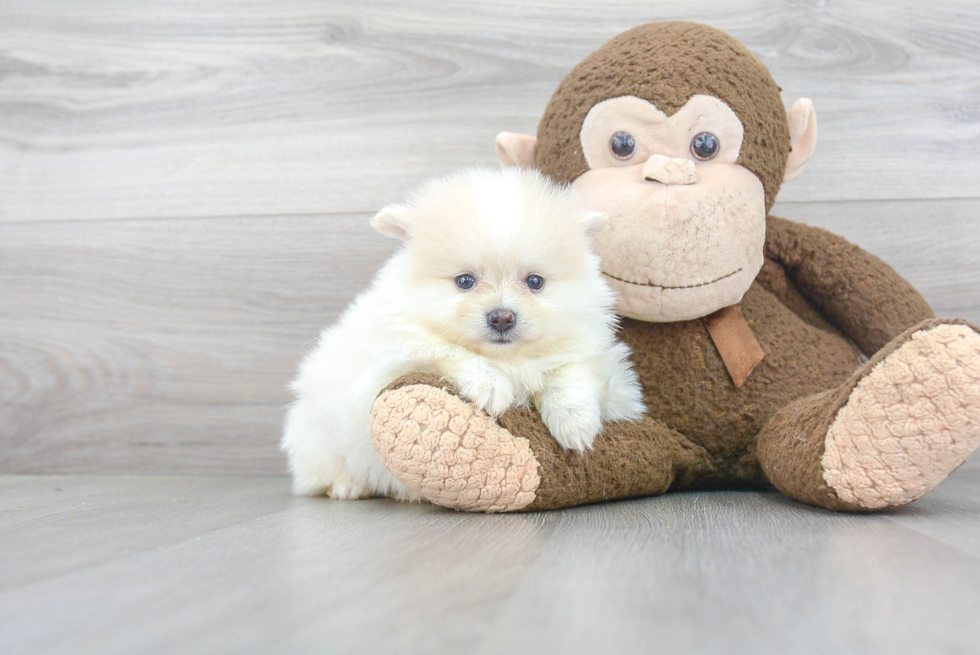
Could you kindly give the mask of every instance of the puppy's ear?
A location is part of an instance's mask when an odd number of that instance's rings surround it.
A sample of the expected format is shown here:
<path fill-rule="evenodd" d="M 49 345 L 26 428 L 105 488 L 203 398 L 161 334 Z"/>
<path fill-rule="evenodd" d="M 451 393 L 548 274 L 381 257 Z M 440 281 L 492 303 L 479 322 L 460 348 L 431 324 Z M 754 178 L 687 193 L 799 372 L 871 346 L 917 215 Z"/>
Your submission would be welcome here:
<path fill-rule="evenodd" d="M 593 238 L 599 234 L 605 226 L 608 218 L 607 214 L 600 212 L 587 212 L 578 216 L 578 222 L 582 227 L 587 238 Z"/>
<path fill-rule="evenodd" d="M 381 233 L 387 236 L 407 241 L 411 238 L 412 222 L 412 212 L 410 207 L 405 205 L 388 205 L 378 212 L 371 220 L 371 226 Z"/>
<path fill-rule="evenodd" d="M 535 136 L 506 132 L 502 132 L 497 135 L 495 142 L 495 148 L 501 168 L 517 167 L 534 168 L 536 163 L 537 141 Z"/>

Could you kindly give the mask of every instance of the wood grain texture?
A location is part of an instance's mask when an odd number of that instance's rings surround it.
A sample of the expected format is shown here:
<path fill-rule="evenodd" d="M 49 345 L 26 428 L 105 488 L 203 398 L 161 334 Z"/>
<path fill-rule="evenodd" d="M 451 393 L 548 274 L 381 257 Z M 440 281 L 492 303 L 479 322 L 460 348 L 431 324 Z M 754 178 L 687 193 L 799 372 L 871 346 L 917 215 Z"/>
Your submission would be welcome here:
<path fill-rule="evenodd" d="M 369 214 L 431 176 L 469 165 L 494 165 L 492 138 L 501 130 L 532 132 L 557 81 L 585 55 L 624 29 L 650 20 L 693 19 L 733 32 L 772 69 L 787 103 L 810 96 L 819 112 L 820 143 L 802 178 L 784 187 L 773 214 L 829 228 L 880 256 L 918 287 L 940 315 L 980 320 L 980 14 L 975 0 L 923 3 L 847 0 L 568 1 L 536 0 L 472 3 L 453 0 L 374 1 L 101 0 L 95 3 L 0 0 L 0 473 L 208 473 L 225 477 L 0 475 L 0 653 L 440 652 L 687 653 L 976 653 L 980 633 L 980 454 L 925 498 L 897 511 L 857 517 L 805 507 L 775 493 L 687 493 L 531 515 L 475 516 L 382 500 L 344 503 L 291 497 L 277 445 L 288 380 L 320 328 L 334 319 L 396 246 L 367 228 Z"/>
<path fill-rule="evenodd" d="M 191 219 L 0 224 L 0 443 L 0 472 L 58 472 L 282 474 L 285 470 L 277 445 L 288 383 L 309 343 L 365 285 L 396 244 L 369 229 L 367 213 L 307 217 Z M 774 210 L 780 215 L 828 227 L 880 255 L 919 288 L 940 315 L 967 318 L 980 324 L 980 295 L 975 292 L 980 260 L 979 200 L 782 204 Z"/>
<path fill-rule="evenodd" d="M 0 476 L 0 520 L 5 538 L 0 575 L 0 652 L 8 653 L 397 653 L 718 653 L 871 654 L 974 653 L 980 640 L 980 557 L 978 549 L 980 471 L 972 469 L 910 507 L 872 515 L 841 514 L 802 506 L 773 493 L 684 493 L 539 514 L 494 516 L 458 514 L 428 505 L 406 505 L 388 501 L 336 501 L 290 497 L 285 479 L 31 476 Z"/>
<path fill-rule="evenodd" d="M 395 244 L 366 229 L 369 212 L 406 194 L 422 178 L 470 164 L 493 164 L 491 141 L 498 130 L 534 131 L 541 109 L 566 70 L 615 33 L 649 20 L 686 18 L 714 24 L 737 35 L 773 69 L 788 101 L 809 94 L 820 111 L 821 139 L 816 158 L 800 180 L 786 186 L 774 213 L 830 228 L 880 255 L 920 288 L 939 314 L 980 321 L 978 191 L 980 187 L 980 19 L 973 3 L 799 2 L 624 2 L 612 7 L 591 0 L 478 4 L 433 0 L 360 4 L 290 0 L 278 2 L 106 2 L 83 4 L 0 0 L 0 453 L 0 472 L 283 473 L 276 445 L 288 381 L 309 342 L 364 285 Z"/>
<path fill-rule="evenodd" d="M 965 318 L 980 326 L 980 202 L 969 200 L 925 201 L 900 201 L 801 203 L 776 202 L 771 214 L 824 228 L 845 237 L 881 258 L 915 286 L 924 296 L 939 317 Z"/>
<path fill-rule="evenodd" d="M 784 89 L 784 100 L 812 97 L 820 117 L 820 145 L 804 176 L 782 192 L 786 201 L 976 197 L 980 182 L 980 18 L 974 0 L 922 3 L 731 0 L 604 3 L 598 0 L 467 3 L 438 0 L 356 3 L 291 0 L 259 3 L 107 0 L 96 4 L 1 0 L 0 13 L 0 221 L 259 215 L 371 211 L 401 198 L 422 179 L 466 165 L 494 164 L 492 138 L 500 130 L 533 132 L 548 97 L 571 66 L 614 35 L 646 20 L 693 19 L 730 31 L 763 59 Z"/>
<path fill-rule="evenodd" d="M 368 228 L 366 216 L 352 216 L 20 224 L 0 225 L 0 437 L 0 472 L 101 471 L 111 472 L 214 471 L 281 473 L 285 471 L 277 446 L 287 384 L 305 351 L 323 327 L 363 288 L 395 244 Z"/>

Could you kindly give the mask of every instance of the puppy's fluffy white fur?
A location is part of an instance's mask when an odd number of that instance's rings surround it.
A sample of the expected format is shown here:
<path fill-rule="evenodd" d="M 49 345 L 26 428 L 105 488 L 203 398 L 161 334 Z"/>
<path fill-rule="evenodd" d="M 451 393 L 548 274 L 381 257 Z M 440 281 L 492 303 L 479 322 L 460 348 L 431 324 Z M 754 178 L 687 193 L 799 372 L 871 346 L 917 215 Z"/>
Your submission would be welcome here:
<path fill-rule="evenodd" d="M 446 378 L 462 395 L 495 417 L 513 405 L 534 402 L 554 438 L 566 449 L 588 450 L 606 421 L 638 418 L 645 409 L 626 345 L 615 341 L 614 295 L 601 276 L 598 259 L 591 251 L 591 237 L 602 228 L 603 215 L 581 212 L 567 188 L 555 186 L 535 170 L 470 170 L 423 185 L 409 205 L 387 206 L 371 220 L 381 233 L 405 240 L 404 246 L 381 269 L 369 289 L 356 298 L 337 323 L 323 332 L 314 351 L 304 361 L 292 386 L 297 399 L 288 412 L 281 448 L 287 453 L 296 493 L 351 498 L 379 495 L 414 497 L 384 467 L 371 445 L 369 423 L 374 399 L 385 386 L 403 374 L 428 371 Z M 491 328 L 487 315 L 495 309 L 509 309 L 516 317 L 512 328 L 502 333 Z M 461 289 L 456 280 L 463 274 L 473 277 L 473 288 Z M 545 280 L 539 291 L 528 287 L 531 274 Z"/>

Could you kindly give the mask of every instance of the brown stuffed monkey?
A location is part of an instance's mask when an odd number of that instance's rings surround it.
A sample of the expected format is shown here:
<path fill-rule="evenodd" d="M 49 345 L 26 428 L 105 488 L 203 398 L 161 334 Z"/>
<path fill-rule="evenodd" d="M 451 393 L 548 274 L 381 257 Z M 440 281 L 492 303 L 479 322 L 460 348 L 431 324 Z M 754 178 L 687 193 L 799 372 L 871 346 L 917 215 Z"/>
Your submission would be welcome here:
<path fill-rule="evenodd" d="M 917 291 L 884 262 L 830 232 L 767 215 L 782 182 L 798 175 L 815 147 L 817 127 L 811 102 L 800 99 L 787 112 L 767 68 L 736 39 L 715 29 L 688 22 L 646 24 L 617 36 L 570 71 L 551 98 L 535 137 L 502 133 L 496 143 L 502 165 L 536 166 L 556 181 L 571 184 L 588 204 L 610 217 L 595 243 L 605 276 L 620 295 L 621 337 L 631 347 L 649 413 L 639 421 L 609 424 L 588 453 L 565 452 L 554 440 L 532 408 L 512 409 L 495 421 L 432 376 L 408 375 L 379 394 L 372 414 L 372 440 L 386 467 L 410 489 L 436 504 L 467 511 L 539 510 L 682 489 L 774 487 L 800 501 L 838 510 L 872 510 L 903 505 L 930 491 L 980 445 L 980 333 L 966 321 L 937 319 Z"/>

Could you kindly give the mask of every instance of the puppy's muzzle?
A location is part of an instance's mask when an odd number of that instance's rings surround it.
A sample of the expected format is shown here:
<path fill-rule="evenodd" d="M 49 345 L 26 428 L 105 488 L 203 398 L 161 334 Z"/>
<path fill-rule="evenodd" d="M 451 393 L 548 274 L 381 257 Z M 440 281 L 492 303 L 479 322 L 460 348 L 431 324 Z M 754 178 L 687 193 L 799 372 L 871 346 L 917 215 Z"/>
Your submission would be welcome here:
<path fill-rule="evenodd" d="M 516 324 L 517 318 L 515 313 L 509 309 L 501 308 L 497 308 L 488 313 L 487 320 L 490 327 L 497 332 L 503 333 L 511 329 Z"/>

